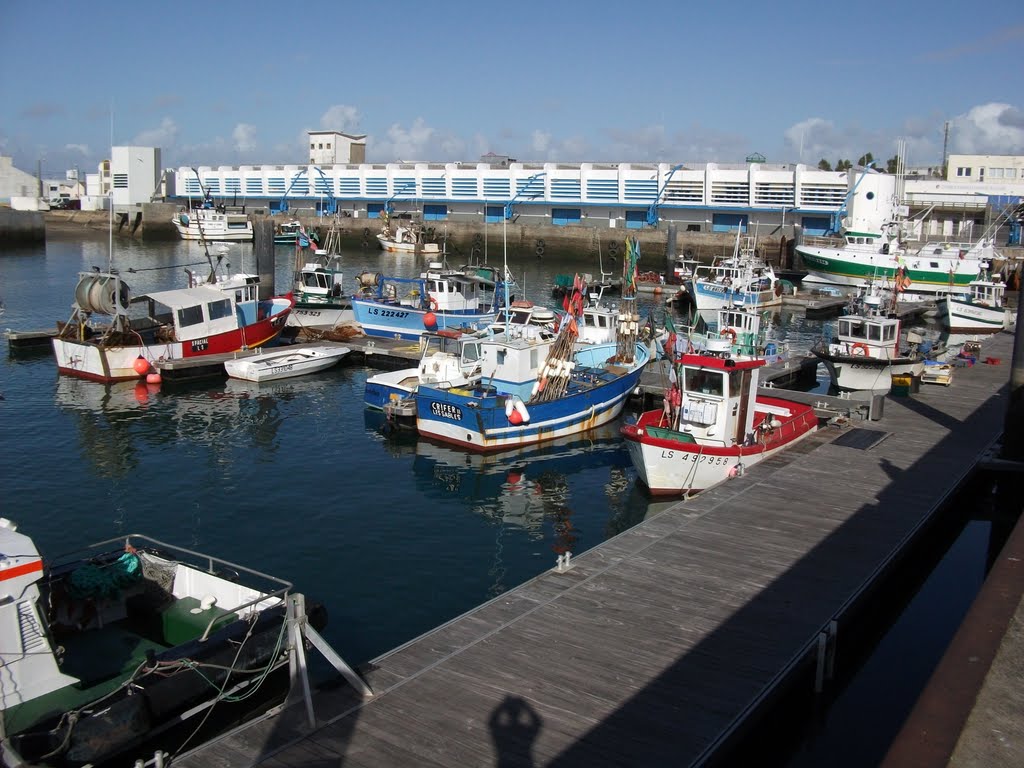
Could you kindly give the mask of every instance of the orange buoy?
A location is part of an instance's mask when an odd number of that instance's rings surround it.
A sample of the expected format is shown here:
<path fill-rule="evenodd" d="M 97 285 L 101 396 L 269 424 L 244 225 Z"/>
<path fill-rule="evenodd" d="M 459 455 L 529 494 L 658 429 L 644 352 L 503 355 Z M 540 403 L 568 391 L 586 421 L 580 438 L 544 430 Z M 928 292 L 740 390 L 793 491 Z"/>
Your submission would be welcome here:
<path fill-rule="evenodd" d="M 150 369 L 150 363 L 140 354 L 133 363 L 133 368 L 140 376 L 148 373 Z"/>
<path fill-rule="evenodd" d="M 437 320 L 436 315 L 432 312 L 429 311 L 424 314 L 423 319 L 423 323 L 426 328 L 433 328 L 437 326 Z"/>
<path fill-rule="evenodd" d="M 148 391 L 146 385 L 139 381 L 135 386 L 134 393 L 135 400 L 140 404 L 148 403 Z"/>
<path fill-rule="evenodd" d="M 146 377 L 146 383 L 158 385 L 162 382 L 162 378 L 160 372 L 150 372 Z"/>
<path fill-rule="evenodd" d="M 518 410 L 514 410 L 509 414 L 508 419 L 511 424 L 515 426 L 521 425 L 523 422 L 523 416 Z"/>

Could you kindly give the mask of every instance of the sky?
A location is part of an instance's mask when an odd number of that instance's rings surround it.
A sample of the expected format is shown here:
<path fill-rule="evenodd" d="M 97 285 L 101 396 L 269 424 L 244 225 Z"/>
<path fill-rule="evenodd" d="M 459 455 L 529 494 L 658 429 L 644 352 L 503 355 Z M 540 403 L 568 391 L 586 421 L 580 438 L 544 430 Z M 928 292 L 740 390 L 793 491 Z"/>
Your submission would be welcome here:
<path fill-rule="evenodd" d="M 789 0 L 691 3 L 686 0 L 555 0 L 496 3 L 449 0 L 270 3 L 263 0 L 156 3 L 7 0 L 0 12 L 0 148 L 22 170 L 54 179 L 73 167 L 91 173 L 114 145 L 159 146 L 164 167 L 308 162 L 306 131 L 327 129 L 367 135 L 367 162 L 473 162 L 488 151 L 527 162 L 592 162 L 739 163 L 754 152 L 780 163 L 856 160 L 867 152 L 884 162 L 904 139 L 908 167 L 941 164 L 947 123 L 949 153 L 1024 154 L 1024 21 L 1019 0 L 987 0 L 984 4 L 862 0 L 842 4 Z"/>

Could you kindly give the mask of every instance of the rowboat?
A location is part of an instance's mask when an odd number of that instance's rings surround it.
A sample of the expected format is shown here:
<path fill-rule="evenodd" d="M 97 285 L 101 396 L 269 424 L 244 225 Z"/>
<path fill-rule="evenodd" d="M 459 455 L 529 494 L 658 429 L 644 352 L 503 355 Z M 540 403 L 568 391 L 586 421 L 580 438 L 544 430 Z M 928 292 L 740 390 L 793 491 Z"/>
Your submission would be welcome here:
<path fill-rule="evenodd" d="M 315 373 L 332 367 L 351 351 L 348 347 L 330 346 L 299 346 L 265 352 L 261 350 L 250 356 L 233 358 L 225 361 L 225 370 L 230 377 L 261 383 Z"/>

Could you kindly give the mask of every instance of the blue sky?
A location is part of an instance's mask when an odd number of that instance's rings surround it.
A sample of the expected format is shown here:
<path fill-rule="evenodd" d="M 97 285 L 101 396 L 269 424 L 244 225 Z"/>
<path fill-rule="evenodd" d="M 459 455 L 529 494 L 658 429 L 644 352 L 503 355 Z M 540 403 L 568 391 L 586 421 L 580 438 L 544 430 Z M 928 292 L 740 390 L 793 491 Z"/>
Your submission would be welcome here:
<path fill-rule="evenodd" d="M 334 129 L 366 135 L 369 162 L 474 160 L 489 151 L 527 161 L 739 162 L 755 151 L 778 163 L 893 156 L 898 137 L 906 138 L 910 166 L 941 162 L 944 124 L 950 121 L 950 152 L 1024 154 L 1024 21 L 1019 0 L 953 4 L 864 0 L 843 4 L 792 1 L 689 4 L 683 0 L 466 2 L 462 0 L 372 3 L 330 2 L 282 3 L 182 0 L 172 3 L 11 0 L 0 16 L 0 151 L 25 170 L 55 177 L 68 168 L 94 169 L 113 143 L 161 146 L 165 166 L 304 162 L 306 129 Z"/>

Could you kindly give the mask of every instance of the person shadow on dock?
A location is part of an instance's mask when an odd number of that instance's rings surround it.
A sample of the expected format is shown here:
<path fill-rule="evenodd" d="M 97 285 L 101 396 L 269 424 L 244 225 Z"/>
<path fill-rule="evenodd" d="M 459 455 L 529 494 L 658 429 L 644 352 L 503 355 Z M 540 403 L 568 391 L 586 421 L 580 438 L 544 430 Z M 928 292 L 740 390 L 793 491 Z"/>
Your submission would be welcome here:
<path fill-rule="evenodd" d="M 532 754 L 532 748 L 542 724 L 542 720 L 526 700 L 520 697 L 507 695 L 500 705 L 493 711 L 488 721 L 497 754 L 496 768 L 529 768 L 534 765 Z"/>

